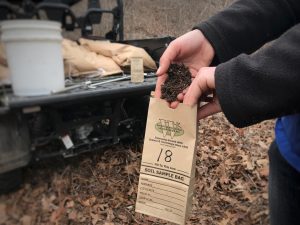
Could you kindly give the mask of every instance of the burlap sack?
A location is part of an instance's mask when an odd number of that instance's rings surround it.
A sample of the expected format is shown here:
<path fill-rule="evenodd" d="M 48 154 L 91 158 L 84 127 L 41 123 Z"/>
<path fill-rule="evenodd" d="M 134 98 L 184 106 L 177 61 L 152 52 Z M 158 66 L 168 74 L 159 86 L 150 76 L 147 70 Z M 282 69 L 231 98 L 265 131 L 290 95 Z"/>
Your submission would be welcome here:
<path fill-rule="evenodd" d="M 7 65 L 7 61 L 5 52 L 4 47 L 4 46 L 1 42 L 0 45 L 0 64 L 8 66 Z"/>
<path fill-rule="evenodd" d="M 65 74 L 74 74 L 79 72 L 83 72 L 99 70 L 103 70 L 103 76 L 120 73 L 122 73 L 121 69 L 111 58 L 101 55 L 95 53 L 90 51 L 86 48 L 77 44 L 76 42 L 70 40 L 64 39 L 62 43 L 63 49 L 63 54 L 65 69 Z"/>
<path fill-rule="evenodd" d="M 10 75 L 8 67 L 4 66 L 5 65 L 0 64 L 0 83 L 3 83 L 3 81 L 8 81 L 10 79 Z"/>
<path fill-rule="evenodd" d="M 197 131 L 197 106 L 191 107 L 181 104 L 175 109 L 169 108 L 167 102 L 160 99 L 151 98 L 149 106 L 142 158 L 139 181 L 136 208 L 137 212 L 149 215 L 173 222 L 181 225 L 185 224 L 191 208 L 194 185 L 196 151 L 195 151 Z"/>
<path fill-rule="evenodd" d="M 79 41 L 81 45 L 92 51 L 105 56 L 110 57 L 120 66 L 122 67 L 126 67 L 130 66 L 130 59 L 132 58 L 139 57 L 143 58 L 144 67 L 147 69 L 156 70 L 157 68 L 155 62 L 146 51 L 142 48 L 137 47 L 129 45 L 117 43 L 111 43 L 107 41 L 99 41 L 89 40 L 81 38 Z"/>
<path fill-rule="evenodd" d="M 7 62 L 4 46 L 1 42 L 0 45 L 0 83 L 2 83 L 7 81 L 11 78 L 9 78 L 10 75 L 8 67 Z"/>

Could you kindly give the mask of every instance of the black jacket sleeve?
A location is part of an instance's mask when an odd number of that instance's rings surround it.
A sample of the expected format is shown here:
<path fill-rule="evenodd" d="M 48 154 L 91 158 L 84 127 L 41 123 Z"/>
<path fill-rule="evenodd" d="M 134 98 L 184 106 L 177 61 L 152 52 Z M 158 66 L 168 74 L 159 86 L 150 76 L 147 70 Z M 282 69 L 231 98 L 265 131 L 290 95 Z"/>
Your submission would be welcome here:
<path fill-rule="evenodd" d="M 300 0 L 239 0 L 226 9 L 220 12 L 206 21 L 193 28 L 201 30 L 212 45 L 216 53 L 219 62 L 224 62 L 242 53 L 250 54 L 259 48 L 265 43 L 275 39 L 291 27 L 295 25 L 299 22 L 300 12 Z"/>
<path fill-rule="evenodd" d="M 217 66 L 215 77 L 216 81 L 216 89 L 217 95 L 220 101 L 221 107 L 227 119 L 237 127 L 243 127 L 249 125 L 268 119 L 274 118 L 282 115 L 286 115 L 300 112 L 300 23 L 291 28 L 279 38 L 273 42 L 271 46 L 263 48 L 259 51 L 251 55 L 242 54 L 237 57 L 230 60 Z"/>

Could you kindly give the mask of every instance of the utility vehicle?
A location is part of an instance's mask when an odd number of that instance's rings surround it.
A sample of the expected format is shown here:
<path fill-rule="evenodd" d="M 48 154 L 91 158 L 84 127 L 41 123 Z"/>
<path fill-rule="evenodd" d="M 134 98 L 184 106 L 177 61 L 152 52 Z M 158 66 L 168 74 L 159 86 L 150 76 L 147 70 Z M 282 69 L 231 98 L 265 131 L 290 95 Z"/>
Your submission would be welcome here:
<path fill-rule="evenodd" d="M 93 89 L 78 88 L 63 92 L 45 96 L 19 97 L 14 95 L 10 85 L 2 84 L 0 88 L 0 193 L 4 193 L 18 187 L 22 180 L 22 169 L 32 162 L 51 157 L 72 157 L 85 152 L 90 152 L 103 149 L 104 147 L 116 144 L 125 139 L 142 138 L 144 133 L 149 98 L 150 92 L 154 90 L 156 80 L 154 72 L 145 74 L 145 83 L 131 83 L 128 79 L 112 82 L 108 82 Z M 87 12 L 82 16 L 76 16 L 71 6 L 79 1 L 73 0 L 55 0 L 33 1 L 29 0 L 17 1 L 10 1 L 0 0 L 0 20 L 27 18 L 37 19 L 47 17 L 47 19 L 61 22 L 62 26 L 65 31 L 81 30 L 81 37 L 95 39 L 105 38 L 115 42 L 125 43 L 144 48 L 157 63 L 168 43 L 173 39 L 169 37 L 137 40 L 124 40 L 123 17 L 123 0 L 116 0 L 116 6 L 112 9 L 103 9 L 99 1 L 92 0 L 88 1 Z M 111 30 L 106 33 L 104 37 L 94 36 L 93 25 L 101 23 L 101 17 L 106 13 L 113 15 Z M 92 82 L 108 81 L 117 77 L 110 78 L 88 78 Z M 74 85 L 81 82 L 85 82 L 87 78 L 80 80 L 73 80 L 67 85 Z"/>

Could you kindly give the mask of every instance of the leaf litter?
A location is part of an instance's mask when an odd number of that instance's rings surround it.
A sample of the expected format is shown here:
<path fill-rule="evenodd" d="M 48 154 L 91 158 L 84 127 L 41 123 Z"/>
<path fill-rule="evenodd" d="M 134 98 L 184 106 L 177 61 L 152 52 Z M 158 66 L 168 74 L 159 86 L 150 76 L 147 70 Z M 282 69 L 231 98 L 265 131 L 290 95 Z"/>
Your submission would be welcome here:
<path fill-rule="evenodd" d="M 25 182 L 22 188 L 11 194 L 0 196 L 0 224 L 10 225 L 17 224 L 29 225 L 64 224 L 120 225 L 125 224 L 172 224 L 152 217 L 135 213 L 135 204 L 142 148 L 142 144 L 122 145 L 120 144 L 97 154 L 88 154 L 69 160 L 49 160 L 32 166 L 26 170 Z M 268 172 L 268 166 L 267 149 L 273 138 L 274 121 L 268 121 L 243 129 L 238 129 L 229 124 L 223 115 L 219 114 L 200 121 L 199 132 L 199 144 L 197 148 L 197 160 L 195 189 L 192 208 L 192 212 L 187 224 L 199 224 L 203 225 L 214 224 L 268 224 L 268 198 L 267 194 Z"/>

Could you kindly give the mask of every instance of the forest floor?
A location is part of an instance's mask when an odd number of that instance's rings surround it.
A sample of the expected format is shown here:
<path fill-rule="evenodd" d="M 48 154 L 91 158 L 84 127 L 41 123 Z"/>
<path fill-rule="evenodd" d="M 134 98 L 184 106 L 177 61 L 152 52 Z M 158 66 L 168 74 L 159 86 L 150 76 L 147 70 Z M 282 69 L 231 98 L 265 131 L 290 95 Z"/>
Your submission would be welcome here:
<path fill-rule="evenodd" d="M 102 225 L 141 224 L 145 225 L 156 224 L 171 224 L 143 214 L 134 213 L 142 150 L 142 144 L 133 144 L 131 145 L 117 145 L 112 148 L 108 148 L 101 153 L 84 155 L 70 160 L 55 160 L 44 161 L 28 168 L 25 173 L 25 182 L 21 189 L 8 195 L 0 196 L 0 224 L 20 224 L 25 225 L 40 224 L 85 224 Z M 197 150 L 196 178 L 192 212 L 188 224 L 201 224 L 205 225 L 218 224 L 268 224 L 268 198 L 267 194 L 268 166 L 267 149 L 273 138 L 273 121 L 268 121 L 246 128 L 238 129 L 229 124 L 221 113 L 202 120 L 199 129 L 199 145 Z"/>

